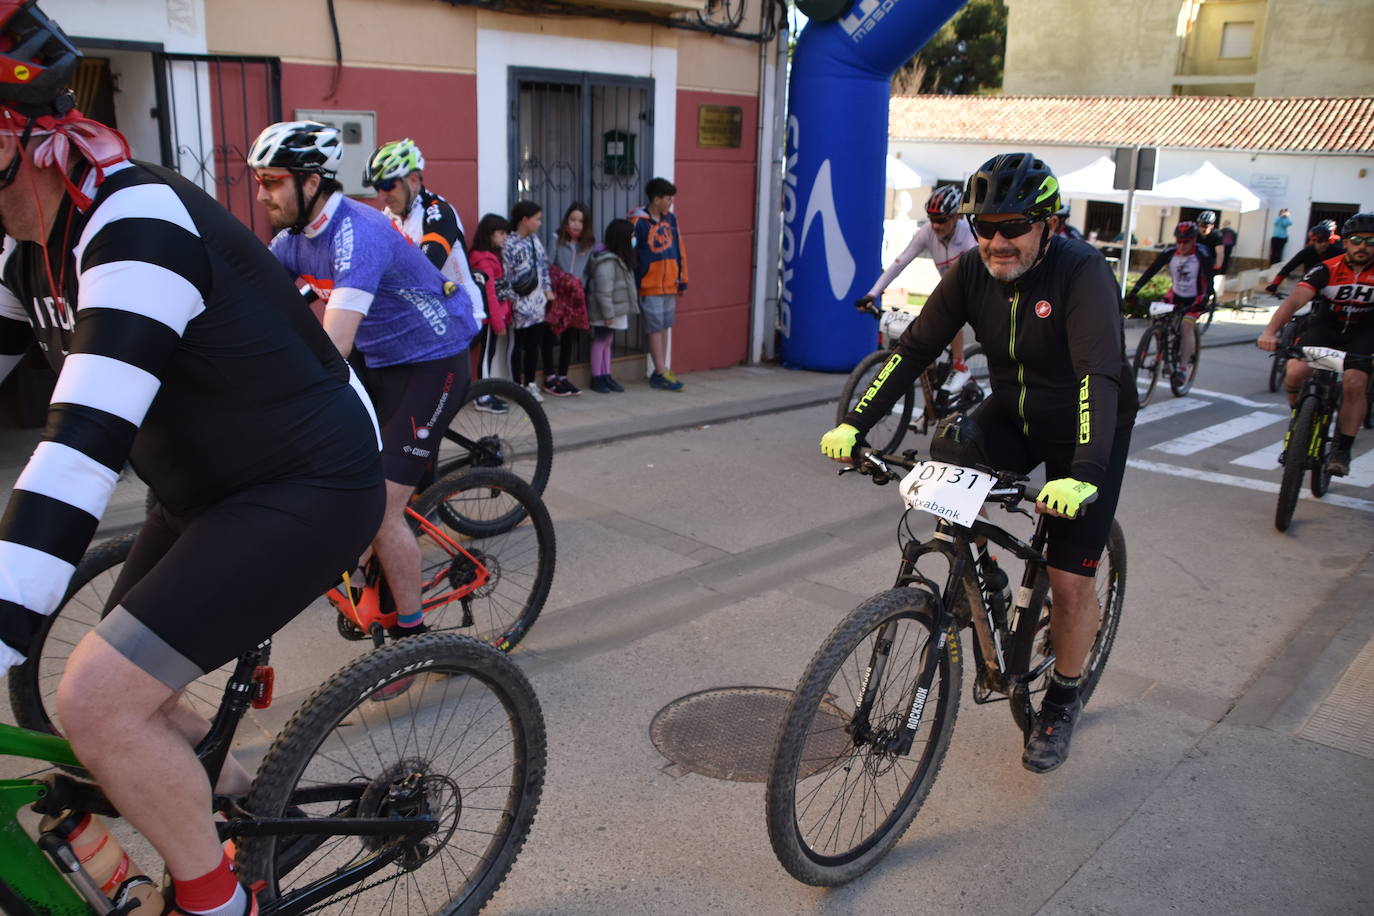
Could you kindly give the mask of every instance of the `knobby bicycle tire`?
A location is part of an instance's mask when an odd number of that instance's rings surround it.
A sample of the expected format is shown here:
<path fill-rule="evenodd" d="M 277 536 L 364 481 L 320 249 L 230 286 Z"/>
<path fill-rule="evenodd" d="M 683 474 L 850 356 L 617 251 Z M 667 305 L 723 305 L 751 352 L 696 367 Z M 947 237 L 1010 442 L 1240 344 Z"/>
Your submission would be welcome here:
<path fill-rule="evenodd" d="M 1143 407 L 1148 404 L 1157 385 L 1164 364 L 1163 342 L 1163 330 L 1157 325 L 1151 325 L 1145 332 L 1138 345 L 1133 364 L 1133 375 L 1138 397 L 1138 406 Z"/>
<path fill-rule="evenodd" d="M 1318 397 L 1309 395 L 1303 398 L 1290 425 L 1284 456 L 1284 465 L 1275 518 L 1275 526 L 1280 532 L 1288 530 L 1298 500 L 1304 474 L 1307 468 L 1308 448 L 1311 441 L 1318 405 Z"/>
<path fill-rule="evenodd" d="M 1170 387 L 1174 396 L 1179 397 L 1186 395 L 1194 383 L 1200 362 L 1201 348 L 1201 331 L 1196 322 L 1182 322 L 1183 328 L 1179 330 L 1180 339 L 1176 351 L 1176 358 L 1181 351 L 1181 334 L 1191 333 L 1194 345 L 1192 359 L 1188 366 L 1182 368 L 1184 379 L 1180 385 L 1171 374 Z"/>
<path fill-rule="evenodd" d="M 402 911 L 414 914 L 470 914 L 478 912 L 502 884 L 525 842 L 540 802 L 546 767 L 546 730 L 536 694 L 521 670 L 504 654 L 464 636 L 429 634 L 400 641 L 355 660 L 334 674 L 296 711 L 264 757 L 244 806 L 258 817 L 311 816 L 405 817 L 424 813 L 438 820 L 438 830 L 422 838 L 326 836 L 303 844 L 268 836 L 239 839 L 238 868 L 249 882 L 266 882 L 258 898 L 265 904 L 376 856 L 397 855 L 396 860 L 332 897 L 360 913 Z M 344 787 L 331 801 L 306 801 L 298 792 L 326 786 Z M 383 687 L 401 685 L 403 691 L 385 700 L 372 699 Z"/>
<path fill-rule="evenodd" d="M 1340 410 L 1340 388 L 1337 391 L 1338 397 L 1323 425 L 1320 420 L 1324 419 L 1319 416 L 1314 419 L 1314 431 L 1318 441 L 1312 460 L 1309 478 L 1310 491 L 1315 498 L 1323 498 L 1329 490 L 1332 475 L 1329 469 L 1328 460 L 1332 443 L 1331 433 L 1333 425 L 1337 423 Z"/>
<path fill-rule="evenodd" d="M 1364 428 L 1369 429 L 1374 429 L 1374 373 L 1372 373 L 1366 387 L 1366 409 L 1363 421 Z"/>
<path fill-rule="evenodd" d="M 1103 558 L 1095 574 L 1095 590 L 1101 613 L 1098 630 L 1083 667 L 1079 696 L 1084 705 L 1088 704 L 1100 680 L 1118 632 L 1123 605 L 1127 574 L 1127 553 L 1124 533 L 1118 521 L 1113 520 Z M 1028 617 L 1018 623 L 1009 654 L 1013 673 L 1030 671 L 1053 653 L 1050 625 L 1052 601 L 1048 596 L 1038 618 L 1032 625 Z M 1031 708 L 1038 708 L 1040 696 L 1048 688 L 1049 669 L 1030 686 Z M 1026 720 L 1024 706 L 1014 701 L 1009 703 L 1015 722 L 1028 735 L 1034 723 Z"/>
<path fill-rule="evenodd" d="M 932 595 L 921 588 L 903 588 L 880 593 L 864 601 L 833 630 L 810 661 L 784 715 L 775 745 L 766 791 L 766 819 L 771 844 L 781 864 L 795 879 L 818 887 L 845 884 L 869 870 L 890 851 L 915 818 L 943 763 L 957 715 L 962 671 L 959 642 L 952 631 L 941 655 L 910 756 L 899 756 L 879 746 L 903 727 L 912 709 L 917 673 L 928 651 L 938 651 Z M 856 741 L 846 730 L 860 701 L 861 683 L 874 693 L 869 736 Z M 864 676 L 879 632 L 890 623 L 888 663 L 881 679 Z M 895 801 L 890 811 L 875 810 L 889 799 Z M 858 812 L 848 806 L 857 800 Z"/>
<path fill-rule="evenodd" d="M 1275 353 L 1271 355 L 1268 388 L 1271 393 L 1278 392 L 1285 378 L 1286 372 L 1287 359 Z"/>
<path fill-rule="evenodd" d="M 872 426 L 865 436 L 872 446 L 884 452 L 896 452 L 910 426 L 917 396 L 914 386 L 905 392 L 889 413 Z M 846 416 L 871 385 L 878 374 L 892 356 L 892 350 L 879 350 L 868 355 L 852 370 L 842 389 L 836 412 L 836 424 L 844 423 Z"/>
<path fill-rule="evenodd" d="M 461 469 L 486 467 L 506 469 L 529 483 L 537 494 L 543 494 L 550 476 L 553 457 L 553 437 L 547 414 L 532 394 L 520 386 L 502 379 L 482 379 L 471 384 L 464 403 L 444 434 L 436 464 L 436 476 L 441 478 Z M 485 413 L 477 409 L 477 398 L 493 396 L 507 402 L 508 409 L 506 414 Z M 519 522 L 519 516 L 501 519 L 468 520 L 471 525 L 499 526 Z M 479 444 L 481 450 L 471 451 L 462 443 L 464 438 Z M 464 522 L 456 518 L 448 522 L 456 527 Z"/>
<path fill-rule="evenodd" d="M 446 476 L 425 489 L 411 509 L 435 525 L 481 562 L 491 577 L 470 596 L 472 623 L 464 632 L 505 651 L 512 650 L 537 619 L 550 592 L 556 565 L 556 541 L 552 520 L 545 505 L 529 484 L 507 471 L 496 469 L 468 469 Z M 426 532 L 420 530 L 422 603 L 473 579 L 472 562 Z M 432 628 L 459 627 L 463 610 L 458 600 L 426 613 L 426 623 Z M 471 524 L 467 522 L 513 516 L 521 520 L 512 526 Z M 454 518 L 464 519 L 460 527 L 452 524 Z"/>

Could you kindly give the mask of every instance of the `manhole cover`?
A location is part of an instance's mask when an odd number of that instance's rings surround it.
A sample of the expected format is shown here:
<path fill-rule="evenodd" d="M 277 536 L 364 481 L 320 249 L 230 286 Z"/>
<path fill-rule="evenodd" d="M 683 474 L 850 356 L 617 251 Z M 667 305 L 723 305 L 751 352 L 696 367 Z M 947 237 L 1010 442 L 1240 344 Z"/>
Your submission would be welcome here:
<path fill-rule="evenodd" d="M 651 722 L 651 740 L 663 755 L 686 770 L 713 778 L 746 782 L 766 782 L 780 722 L 793 695 L 792 691 L 765 687 L 730 687 L 705 691 L 680 698 L 665 706 Z M 850 741 L 843 730 L 844 716 L 839 710 L 824 705 L 817 716 L 831 721 L 835 727 L 814 729 L 804 759 L 822 761 L 816 771 L 845 756 Z"/>

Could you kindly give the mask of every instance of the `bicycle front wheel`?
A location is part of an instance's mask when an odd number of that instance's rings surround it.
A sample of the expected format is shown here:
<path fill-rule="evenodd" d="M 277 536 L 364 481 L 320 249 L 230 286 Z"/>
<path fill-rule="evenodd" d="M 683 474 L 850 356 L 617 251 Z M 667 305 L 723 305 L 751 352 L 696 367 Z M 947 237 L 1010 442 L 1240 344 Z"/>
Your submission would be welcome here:
<path fill-rule="evenodd" d="M 1113 520 L 1106 547 L 1094 577 L 1095 592 L 1099 611 L 1099 622 L 1095 638 L 1083 665 L 1079 696 L 1086 707 L 1102 675 L 1119 627 L 1126 583 L 1127 561 L 1124 533 L 1118 521 Z M 1053 601 L 1048 596 L 1039 616 L 1027 633 L 1017 622 L 1012 659 L 1012 671 L 1030 672 L 1054 654 L 1050 623 Z M 1029 686 L 1031 708 L 1038 709 L 1041 696 L 1048 687 L 1050 666 Z M 1028 733 L 1031 725 L 1024 716 L 1025 708 L 1014 700 L 1010 704 L 1014 719 L 1024 733 Z"/>
<path fill-rule="evenodd" d="M 464 468 L 498 468 L 511 472 L 531 485 L 536 494 L 542 494 L 549 479 L 553 457 L 553 442 L 551 428 L 545 411 L 532 394 L 520 386 L 502 379 L 482 379 L 469 386 L 467 398 L 445 432 L 436 463 L 437 476 L 442 477 Z M 465 520 L 471 525 L 497 526 L 517 523 L 520 517 L 492 518 Z M 459 527 L 464 520 L 454 518 L 449 523 Z"/>
<path fill-rule="evenodd" d="M 354 661 L 335 674 L 300 707 L 268 750 L 244 806 L 257 817 L 433 818 L 437 828 L 425 835 L 247 837 L 239 840 L 238 866 L 248 882 L 265 881 L 259 900 L 270 904 L 298 894 L 323 893 L 313 906 L 345 901 L 350 913 L 470 914 L 478 912 L 502 883 L 524 843 L 538 807 L 545 774 L 546 738 L 542 713 L 531 685 L 515 663 L 494 649 L 462 636 L 430 634 L 402 640 Z M 406 690 L 383 701 L 372 697 L 394 692 L 399 683 Z"/>
<path fill-rule="evenodd" d="M 1313 437 L 1318 401 L 1315 396 L 1308 396 L 1302 400 L 1290 425 L 1284 453 L 1284 465 L 1275 518 L 1275 525 L 1278 531 L 1286 531 L 1290 524 L 1299 496 L 1303 476 L 1308 464 L 1308 449 Z"/>
<path fill-rule="evenodd" d="M 1287 359 L 1274 352 L 1271 356 L 1268 386 L 1270 392 L 1277 392 L 1283 382 L 1286 372 Z"/>
<path fill-rule="evenodd" d="M 1181 340 L 1181 335 L 1187 334 L 1191 335 L 1193 342 L 1192 358 L 1186 366 L 1180 366 L 1182 374 L 1181 379 L 1170 376 L 1170 387 L 1173 393 L 1177 398 L 1186 395 L 1191 388 L 1195 379 L 1200 361 L 1201 347 L 1201 332 L 1197 323 L 1184 321 L 1179 331 Z M 1181 341 L 1178 350 L 1181 354 Z"/>
<path fill-rule="evenodd" d="M 1133 364 L 1133 370 L 1139 406 L 1144 407 L 1149 401 L 1158 382 L 1164 362 L 1163 332 L 1158 326 L 1148 327 L 1139 343 Z"/>
<path fill-rule="evenodd" d="M 433 527 L 416 526 L 421 555 L 421 599 L 429 627 L 440 629 L 462 628 L 465 633 L 507 652 L 517 644 L 538 617 L 549 594 L 555 569 L 556 547 L 552 520 L 542 501 L 529 485 L 510 473 L 496 469 L 472 469 L 455 473 L 435 482 L 421 494 L 411 509 Z M 485 522 L 514 516 L 521 521 L 509 527 Z M 466 596 L 445 601 L 445 597 L 466 591 Z"/>
<path fill-rule="evenodd" d="M 820 887 L 844 884 L 869 870 L 893 847 L 915 818 L 943 762 L 957 715 L 962 666 L 955 634 L 943 648 L 935 628 L 932 596 L 922 589 L 896 589 L 873 596 L 848 615 L 821 645 L 799 683 L 779 731 L 766 790 L 767 827 L 773 848 L 783 867 L 799 881 Z M 917 676 L 930 652 L 940 653 L 933 683 L 924 699 L 923 717 L 909 753 L 900 755 L 894 747 L 914 707 Z M 875 661 L 884 662 L 880 675 L 872 674 Z M 859 715 L 867 697 L 868 713 Z"/>
<path fill-rule="evenodd" d="M 887 415 L 878 420 L 870 429 L 866 436 L 872 447 L 882 452 L 896 453 L 911 424 L 915 399 L 914 389 L 909 389 L 902 396 Z M 864 358 L 851 372 L 842 389 L 836 412 L 836 424 L 843 423 L 845 417 L 871 386 L 892 355 L 890 350 L 879 350 Z"/>
<path fill-rule="evenodd" d="M 1366 409 L 1363 424 L 1364 428 L 1369 429 L 1374 428 L 1374 374 L 1370 374 L 1370 379 L 1367 385 L 1365 394 L 1366 398 Z"/>

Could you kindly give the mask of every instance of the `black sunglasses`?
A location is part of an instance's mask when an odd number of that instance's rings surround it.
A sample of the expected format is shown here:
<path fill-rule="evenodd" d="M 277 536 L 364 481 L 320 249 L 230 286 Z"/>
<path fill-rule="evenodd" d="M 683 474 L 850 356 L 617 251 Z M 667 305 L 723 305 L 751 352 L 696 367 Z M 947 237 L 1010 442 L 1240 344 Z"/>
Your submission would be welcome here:
<path fill-rule="evenodd" d="M 985 240 L 992 240 L 996 234 L 1001 234 L 1007 240 L 1015 239 L 1028 233 L 1039 220 L 1023 219 L 1000 221 L 986 221 L 973 218 L 971 222 L 973 228 L 979 237 Z"/>
<path fill-rule="evenodd" d="M 401 179 L 392 177 L 378 180 L 373 183 L 375 188 L 380 191 L 387 192 L 392 191 Z"/>
<path fill-rule="evenodd" d="M 934 224 L 944 224 L 949 222 L 955 217 L 949 216 L 943 216 L 929 215 L 929 221 Z"/>

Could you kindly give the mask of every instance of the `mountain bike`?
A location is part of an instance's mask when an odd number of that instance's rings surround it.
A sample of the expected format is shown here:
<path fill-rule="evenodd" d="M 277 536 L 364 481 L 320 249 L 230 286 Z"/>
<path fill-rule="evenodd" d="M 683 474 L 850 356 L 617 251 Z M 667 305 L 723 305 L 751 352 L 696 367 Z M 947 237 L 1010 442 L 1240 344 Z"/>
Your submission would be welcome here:
<path fill-rule="evenodd" d="M 1311 304 L 1309 303 L 1298 310 L 1294 315 L 1279 331 L 1277 338 L 1277 347 L 1270 356 L 1270 367 L 1268 385 L 1270 392 L 1278 392 L 1282 386 L 1286 375 L 1286 369 L 1289 358 L 1287 354 L 1306 328 L 1310 319 Z"/>
<path fill-rule="evenodd" d="M 433 484 L 406 513 L 421 547 L 421 593 L 426 622 L 435 631 L 461 632 L 509 652 L 538 618 L 551 588 L 556 558 L 553 526 L 546 508 L 525 482 L 497 468 L 458 472 Z M 18 723 L 32 730 L 59 733 L 54 694 L 71 651 L 110 609 L 110 595 L 138 534 L 134 531 L 92 547 L 75 570 L 65 598 L 35 633 L 28 659 L 10 671 L 7 678 L 11 705 Z M 363 576 L 332 588 L 325 596 L 338 613 L 336 622 L 339 634 L 350 640 L 372 639 L 379 646 L 386 628 L 395 625 L 395 611 L 374 557 L 364 564 Z M 518 505 L 524 521 L 493 536 L 468 536 L 449 527 L 438 507 L 456 505 L 466 517 L 484 518 L 505 515 Z M 214 711 L 232 669 L 229 664 L 190 683 L 183 694 L 189 706 L 208 718 Z"/>
<path fill-rule="evenodd" d="M 911 450 L 900 457 L 856 448 L 854 468 L 879 484 L 902 480 L 898 488 L 906 508 L 898 528 L 901 558 L 893 588 L 868 598 L 842 620 L 817 650 L 799 681 L 778 732 L 766 790 L 767 828 L 774 852 L 785 869 L 802 883 L 829 887 L 850 881 L 877 865 L 909 827 L 931 789 L 948 748 L 958 709 L 963 663 L 969 649 L 976 669 L 972 695 L 976 704 L 1007 700 L 1014 720 L 1027 737 L 1036 725 L 1037 705 L 1055 658 L 1051 639 L 1049 581 L 1044 553 L 1047 516 L 1041 516 L 1028 543 L 976 513 L 986 503 L 1029 516 L 1019 505 L 1027 495 L 1024 475 L 915 459 Z M 1086 704 L 1100 680 L 1119 625 L 1126 578 L 1126 545 L 1120 526 L 1114 521 L 1096 580 L 1102 618 L 1084 669 L 1080 696 Z M 1006 575 L 974 541 L 982 536 L 1025 563 L 1020 589 L 1009 603 Z M 911 524 L 916 510 L 937 515 L 931 539 L 918 541 Z M 967 627 L 973 631 L 966 644 L 960 632 Z"/>
<path fill-rule="evenodd" d="M 398 642 L 347 664 L 326 681 L 298 709 L 267 751 L 247 796 L 213 798 L 221 840 L 233 841 L 239 877 L 256 887 L 262 916 L 301 914 L 340 903 L 357 912 L 475 914 L 498 889 L 523 846 L 542 795 L 547 741 L 540 706 L 528 680 L 508 656 L 464 636 L 432 634 Z M 0 753 L 52 763 L 69 771 L 0 781 L 0 910 L 11 916 L 143 913 L 139 902 L 155 884 L 144 876 L 131 876 L 107 895 L 78 862 L 64 826 L 88 814 L 117 818 L 118 813 L 86 774 L 64 738 L 0 724 Z M 270 640 L 238 658 L 209 732 L 196 751 L 213 785 L 227 757 L 235 729 L 250 706 L 262 708 L 271 702 Z M 411 689 L 386 703 L 369 702 L 375 692 L 408 677 Z M 36 840 L 18 822 L 25 808 L 44 816 Z"/>
<path fill-rule="evenodd" d="M 920 405 L 918 409 L 916 384 L 903 395 L 887 416 L 877 421 L 866 435 L 881 451 L 896 452 L 908 430 L 916 430 L 919 421 L 919 434 L 924 435 L 936 421 L 956 413 L 966 412 L 983 400 L 990 388 L 986 358 L 979 344 L 971 344 L 963 351 L 970 375 L 954 392 L 946 389 L 952 368 L 952 353 L 947 347 L 944 357 L 928 368 L 919 379 Z M 876 305 L 868 303 L 860 309 L 880 318 L 878 349 L 863 359 L 851 372 L 842 389 L 837 406 L 836 423 L 841 423 L 856 403 L 868 390 L 890 358 L 900 336 L 915 316 L 914 312 L 902 307 L 887 307 L 880 312 Z"/>
<path fill-rule="evenodd" d="M 1170 301 L 1158 300 L 1150 304 L 1149 311 L 1152 321 L 1139 342 L 1133 364 L 1139 406 L 1144 407 L 1149 401 L 1162 373 L 1167 373 L 1171 390 L 1176 397 L 1181 397 L 1190 390 L 1195 379 L 1200 359 L 1201 335 L 1196 322 L 1184 322 L 1184 315 L 1191 308 L 1189 304 L 1177 305 Z M 1183 367 L 1179 365 L 1182 337 L 1185 333 L 1193 336 L 1193 356 L 1188 366 Z M 1176 370 L 1182 370 L 1182 379 L 1176 378 Z"/>
<path fill-rule="evenodd" d="M 1276 529 L 1285 532 L 1291 523 L 1305 472 L 1310 471 L 1310 491 L 1315 498 L 1322 498 L 1329 489 L 1331 475 L 1328 469 L 1329 446 L 1342 401 L 1341 375 L 1347 354 L 1330 347 L 1286 347 L 1285 356 L 1290 359 L 1303 359 L 1314 369 L 1300 392 L 1286 432 L 1281 459 L 1283 470 L 1275 518 Z M 1366 423 L 1373 411 L 1367 408 Z"/>

